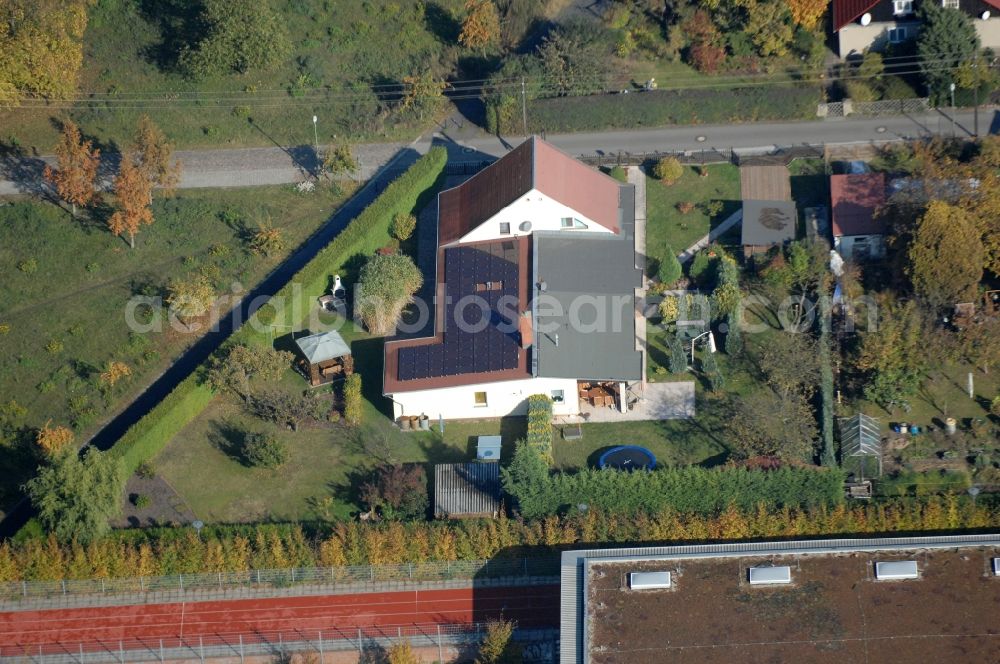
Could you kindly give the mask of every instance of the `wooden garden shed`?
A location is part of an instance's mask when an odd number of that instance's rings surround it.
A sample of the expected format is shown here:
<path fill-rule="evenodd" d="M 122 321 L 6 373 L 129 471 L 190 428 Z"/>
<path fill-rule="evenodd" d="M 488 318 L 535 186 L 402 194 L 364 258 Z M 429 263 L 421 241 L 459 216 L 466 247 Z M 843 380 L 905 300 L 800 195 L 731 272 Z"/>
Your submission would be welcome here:
<path fill-rule="evenodd" d="M 337 379 L 345 376 L 352 361 L 350 347 L 336 331 L 331 331 L 294 339 L 300 355 L 299 366 L 313 387 L 330 383 Z"/>

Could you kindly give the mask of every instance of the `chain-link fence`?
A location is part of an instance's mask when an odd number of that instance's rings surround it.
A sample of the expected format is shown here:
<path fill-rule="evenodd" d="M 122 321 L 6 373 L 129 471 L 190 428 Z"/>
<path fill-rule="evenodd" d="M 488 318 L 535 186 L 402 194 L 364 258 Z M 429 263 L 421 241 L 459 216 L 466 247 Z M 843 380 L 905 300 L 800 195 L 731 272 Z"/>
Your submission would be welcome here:
<path fill-rule="evenodd" d="M 845 100 L 841 102 L 820 103 L 817 108 L 817 116 L 829 118 L 845 117 L 851 115 L 858 115 L 872 117 L 892 116 L 926 112 L 931 108 L 929 98 L 911 98 L 907 99 L 865 101 Z"/>
<path fill-rule="evenodd" d="M 318 664 L 324 664 L 325 656 L 346 651 L 357 651 L 359 659 L 367 655 L 378 655 L 397 643 L 407 641 L 415 648 L 432 651 L 439 661 L 446 661 L 457 654 L 470 654 L 481 641 L 485 632 L 485 622 L 459 625 L 419 625 L 354 628 L 332 627 L 325 629 L 202 635 L 181 637 L 112 639 L 85 643 L 72 642 L 26 645 L 0 645 L 0 662 L 22 662 L 36 664 L 95 664 L 109 662 L 155 662 L 223 659 L 244 661 L 250 657 L 270 657 L 287 661 L 294 653 L 310 653 Z M 516 629 L 514 639 L 524 647 L 526 663 L 554 662 L 557 649 L 558 629 Z"/>
<path fill-rule="evenodd" d="M 401 587 L 413 583 L 441 582 L 474 580 L 481 583 L 523 584 L 537 578 L 550 578 L 558 575 L 558 559 L 553 556 L 542 558 L 522 558 L 361 566 L 278 569 L 121 578 L 72 580 L 7 582 L 0 585 L 0 608 L 30 608 L 36 606 L 59 605 L 59 601 L 74 598 L 88 598 L 90 604 L 114 603 L 114 597 L 120 595 L 155 594 L 160 602 L 166 594 L 182 598 L 193 595 L 198 599 L 227 596 L 232 591 L 280 591 L 286 589 L 296 593 L 309 586 L 320 588 L 325 592 L 345 591 L 378 586 Z"/>

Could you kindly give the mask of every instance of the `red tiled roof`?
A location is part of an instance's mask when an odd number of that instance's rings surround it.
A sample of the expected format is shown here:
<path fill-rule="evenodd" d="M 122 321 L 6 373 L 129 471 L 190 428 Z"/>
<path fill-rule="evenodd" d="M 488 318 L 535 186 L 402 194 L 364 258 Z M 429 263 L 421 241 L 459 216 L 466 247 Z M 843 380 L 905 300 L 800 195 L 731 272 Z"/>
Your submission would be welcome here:
<path fill-rule="evenodd" d="M 885 175 L 881 172 L 860 174 L 832 175 L 830 181 L 833 236 L 837 237 L 858 235 L 885 234 L 888 230 L 884 222 L 874 217 L 876 210 L 886 202 L 886 188 Z"/>
<path fill-rule="evenodd" d="M 464 183 L 441 193 L 439 200 L 439 245 L 445 245 L 456 241 L 534 188 L 614 232 L 618 233 L 619 182 L 589 167 L 538 138 L 532 137 Z"/>
<path fill-rule="evenodd" d="M 833 28 L 834 32 L 838 31 L 842 28 L 873 8 L 881 0 L 833 0 Z"/>

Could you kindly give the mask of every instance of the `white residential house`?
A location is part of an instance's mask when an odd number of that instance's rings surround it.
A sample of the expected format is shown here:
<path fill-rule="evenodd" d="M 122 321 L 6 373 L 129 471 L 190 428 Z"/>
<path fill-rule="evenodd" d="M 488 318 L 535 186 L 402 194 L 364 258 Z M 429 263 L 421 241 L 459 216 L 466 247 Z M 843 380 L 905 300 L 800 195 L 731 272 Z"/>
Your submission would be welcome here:
<path fill-rule="evenodd" d="M 525 415 L 529 395 L 546 394 L 553 398 L 555 415 L 578 415 L 581 395 L 608 408 L 627 409 L 629 386 L 642 381 L 645 358 L 636 341 L 636 293 L 643 279 L 637 264 L 634 233 L 634 187 L 611 179 L 534 136 L 459 186 L 438 194 L 438 239 L 433 336 L 386 341 L 383 392 L 393 402 L 395 417 L 420 415 L 448 419 Z"/>

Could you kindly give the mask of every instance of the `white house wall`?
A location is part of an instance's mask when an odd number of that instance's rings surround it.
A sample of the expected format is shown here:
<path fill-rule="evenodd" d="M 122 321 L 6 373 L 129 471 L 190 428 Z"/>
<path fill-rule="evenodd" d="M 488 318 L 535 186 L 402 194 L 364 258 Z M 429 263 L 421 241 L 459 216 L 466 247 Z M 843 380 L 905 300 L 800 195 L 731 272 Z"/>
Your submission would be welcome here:
<path fill-rule="evenodd" d="M 587 225 L 587 229 L 566 230 L 563 232 L 600 232 L 611 233 L 612 231 L 535 189 L 532 190 L 462 237 L 459 242 L 463 243 L 476 242 L 521 236 L 537 230 L 561 230 L 561 219 L 565 217 L 574 217 Z M 500 231 L 500 223 L 510 223 L 510 235 L 503 235 Z M 531 221 L 531 232 L 520 231 L 519 226 L 525 221 Z"/>
<path fill-rule="evenodd" d="M 838 31 L 839 53 L 841 58 L 863 53 L 865 49 L 870 48 L 875 51 L 884 50 L 888 44 L 888 30 L 897 27 L 906 27 L 908 40 L 914 39 L 919 33 L 921 24 L 910 19 L 898 22 L 874 22 L 865 27 L 856 22 L 843 27 Z M 979 36 L 982 48 L 1000 49 L 1000 16 L 993 16 L 986 20 L 976 17 L 971 20 Z"/>
<path fill-rule="evenodd" d="M 554 403 L 554 414 L 559 415 L 572 415 L 580 413 L 577 395 L 577 381 L 573 379 L 531 378 L 524 379 L 400 393 L 389 395 L 393 402 L 395 417 L 427 414 L 433 421 L 440 416 L 447 420 L 456 419 L 492 418 L 527 414 L 527 398 L 537 393 L 552 396 L 553 391 L 562 390 L 565 400 L 561 403 Z M 487 403 L 484 407 L 475 404 L 475 392 L 487 392 Z"/>

